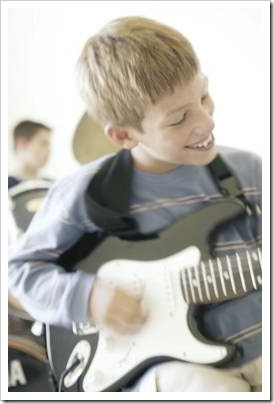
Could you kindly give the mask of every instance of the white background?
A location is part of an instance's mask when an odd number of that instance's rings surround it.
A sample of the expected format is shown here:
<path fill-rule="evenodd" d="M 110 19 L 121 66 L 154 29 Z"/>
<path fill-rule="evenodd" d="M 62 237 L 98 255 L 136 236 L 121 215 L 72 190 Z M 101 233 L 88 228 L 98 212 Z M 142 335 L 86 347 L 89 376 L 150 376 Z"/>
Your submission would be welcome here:
<path fill-rule="evenodd" d="M 85 2 L 9 2 L 8 19 L 8 120 L 7 131 L 10 138 L 12 127 L 22 119 L 40 120 L 54 127 L 52 156 L 45 173 L 54 178 L 66 175 L 78 165 L 72 153 L 72 139 L 74 131 L 85 109 L 78 94 L 75 82 L 74 69 L 76 61 L 87 38 L 98 30 L 103 24 L 116 17 L 127 15 L 141 15 L 156 19 L 177 28 L 190 39 L 200 59 L 204 73 L 208 75 L 210 83 L 210 90 L 216 105 L 215 119 L 216 123 L 215 135 L 219 144 L 250 150 L 262 155 L 262 146 L 269 142 L 268 119 L 268 88 L 266 79 L 269 71 L 267 41 L 267 31 L 265 23 L 268 2 L 238 2 L 136 1 L 89 1 Z M 9 154 L 9 169 L 14 164 L 10 141 Z"/>
<path fill-rule="evenodd" d="M 79 166 L 72 153 L 72 138 L 75 128 L 85 109 L 75 88 L 74 71 L 75 62 L 86 39 L 110 19 L 125 15 L 140 15 L 157 19 L 178 29 L 190 39 L 200 58 L 204 72 L 209 76 L 211 92 L 216 104 L 216 126 L 215 133 L 218 143 L 252 151 L 263 156 L 263 187 L 264 191 L 263 206 L 264 213 L 263 228 L 264 241 L 263 256 L 264 279 L 263 310 L 264 333 L 263 354 L 263 393 L 241 393 L 241 399 L 269 399 L 269 334 L 270 283 L 269 279 L 270 257 L 269 222 L 270 208 L 269 180 L 270 170 L 270 77 L 270 50 L 269 1 L 212 1 L 174 1 L 93 1 L 49 2 L 1 1 L 1 52 L 2 56 L 1 87 L 1 169 L 2 175 L 1 248 L 1 319 L 7 319 L 7 279 L 7 225 L 6 221 L 7 171 L 12 165 L 12 157 L 8 144 L 11 129 L 19 120 L 28 118 L 43 121 L 54 127 L 53 155 L 45 172 L 56 178 L 65 175 Z M 27 394 L 17 396 L 7 395 L 5 388 L 7 384 L 7 333 L 1 321 L 2 333 L 1 371 L 2 385 L 1 399 L 17 400 L 26 399 L 61 399 L 58 394 Z M 155 397 L 144 394 L 141 398 L 151 400 L 166 399 L 212 400 L 212 393 L 191 393 L 187 395 L 161 393 Z M 120 395 L 105 393 L 89 395 L 91 400 L 131 400 L 140 398 L 132 393 Z M 83 399 L 82 395 L 62 393 L 62 400 Z M 227 400 L 239 400 L 239 393 L 226 393 Z M 214 400 L 224 400 L 223 393 L 214 393 Z"/>

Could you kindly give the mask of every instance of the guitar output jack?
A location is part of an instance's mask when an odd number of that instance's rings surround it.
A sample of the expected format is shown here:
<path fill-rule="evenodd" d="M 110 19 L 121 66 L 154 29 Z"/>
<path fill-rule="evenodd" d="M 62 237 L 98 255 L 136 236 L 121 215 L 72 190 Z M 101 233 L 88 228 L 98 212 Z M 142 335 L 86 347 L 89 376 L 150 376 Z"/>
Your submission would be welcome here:
<path fill-rule="evenodd" d="M 80 340 L 75 346 L 68 360 L 66 367 L 66 369 L 69 369 L 77 358 L 79 360 L 79 364 L 70 371 L 68 373 L 65 377 L 64 380 L 64 384 L 66 388 L 68 388 L 74 385 L 84 371 L 90 357 L 91 351 L 91 347 L 90 343 L 86 340 Z"/>

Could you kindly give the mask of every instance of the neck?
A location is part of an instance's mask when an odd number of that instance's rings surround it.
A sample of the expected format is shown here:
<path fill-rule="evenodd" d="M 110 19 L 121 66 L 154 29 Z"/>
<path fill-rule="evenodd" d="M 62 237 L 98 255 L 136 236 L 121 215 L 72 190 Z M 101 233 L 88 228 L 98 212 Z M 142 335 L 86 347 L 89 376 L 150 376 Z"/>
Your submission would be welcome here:
<path fill-rule="evenodd" d="M 33 179 L 37 177 L 38 171 L 38 170 L 27 164 L 18 162 L 14 173 L 20 177 L 27 179 Z"/>
<path fill-rule="evenodd" d="M 142 149 L 139 147 L 135 147 L 135 148 L 131 150 L 131 151 L 133 162 L 134 167 L 139 170 L 154 174 L 161 174 L 166 173 L 175 169 L 180 165 L 176 164 L 170 163 L 169 162 L 161 160 L 155 156 Z"/>

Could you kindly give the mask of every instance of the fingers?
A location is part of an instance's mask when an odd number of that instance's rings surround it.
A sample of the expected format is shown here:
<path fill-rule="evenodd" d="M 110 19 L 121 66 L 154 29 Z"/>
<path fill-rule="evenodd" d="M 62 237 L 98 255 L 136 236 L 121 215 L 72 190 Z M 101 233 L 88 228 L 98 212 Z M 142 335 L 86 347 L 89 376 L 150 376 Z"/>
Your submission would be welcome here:
<path fill-rule="evenodd" d="M 106 325 L 110 327 L 116 331 L 125 334 L 132 334 L 137 332 L 141 329 L 147 318 L 147 314 L 144 309 L 142 302 L 142 296 L 137 297 L 126 293 L 123 289 L 117 288 L 115 291 L 112 302 L 107 312 L 104 320 Z"/>
<path fill-rule="evenodd" d="M 136 319 L 136 322 L 132 321 L 128 322 L 129 321 L 125 321 L 120 317 L 115 316 L 113 317 L 108 315 L 105 319 L 105 326 L 109 327 L 110 328 L 114 331 L 120 334 L 126 335 L 131 334 L 135 334 L 141 330 L 145 322 L 146 318 L 142 318 Z"/>
<path fill-rule="evenodd" d="M 97 284 L 95 289 L 92 294 L 92 310 L 93 318 L 99 328 L 103 326 L 106 326 L 119 333 L 124 334 L 134 334 L 140 330 L 147 319 L 147 312 L 144 307 L 143 300 L 143 293 L 138 294 L 138 296 L 132 294 L 117 286 L 113 286 L 100 281 Z"/>

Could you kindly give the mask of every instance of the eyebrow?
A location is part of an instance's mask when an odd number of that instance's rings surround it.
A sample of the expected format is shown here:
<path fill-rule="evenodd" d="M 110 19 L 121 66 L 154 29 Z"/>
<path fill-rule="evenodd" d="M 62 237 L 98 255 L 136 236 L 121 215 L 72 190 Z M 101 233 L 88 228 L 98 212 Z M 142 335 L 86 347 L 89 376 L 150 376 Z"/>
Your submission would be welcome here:
<path fill-rule="evenodd" d="M 171 110 L 166 114 L 164 119 L 166 120 L 169 116 L 178 111 L 180 111 L 186 109 L 189 105 L 190 107 L 191 103 L 187 103 L 189 104 L 186 104 L 182 106 L 176 108 L 172 110 Z M 203 80 L 206 88 L 208 85 L 208 81 L 209 81 L 207 76 L 203 76 Z"/>

